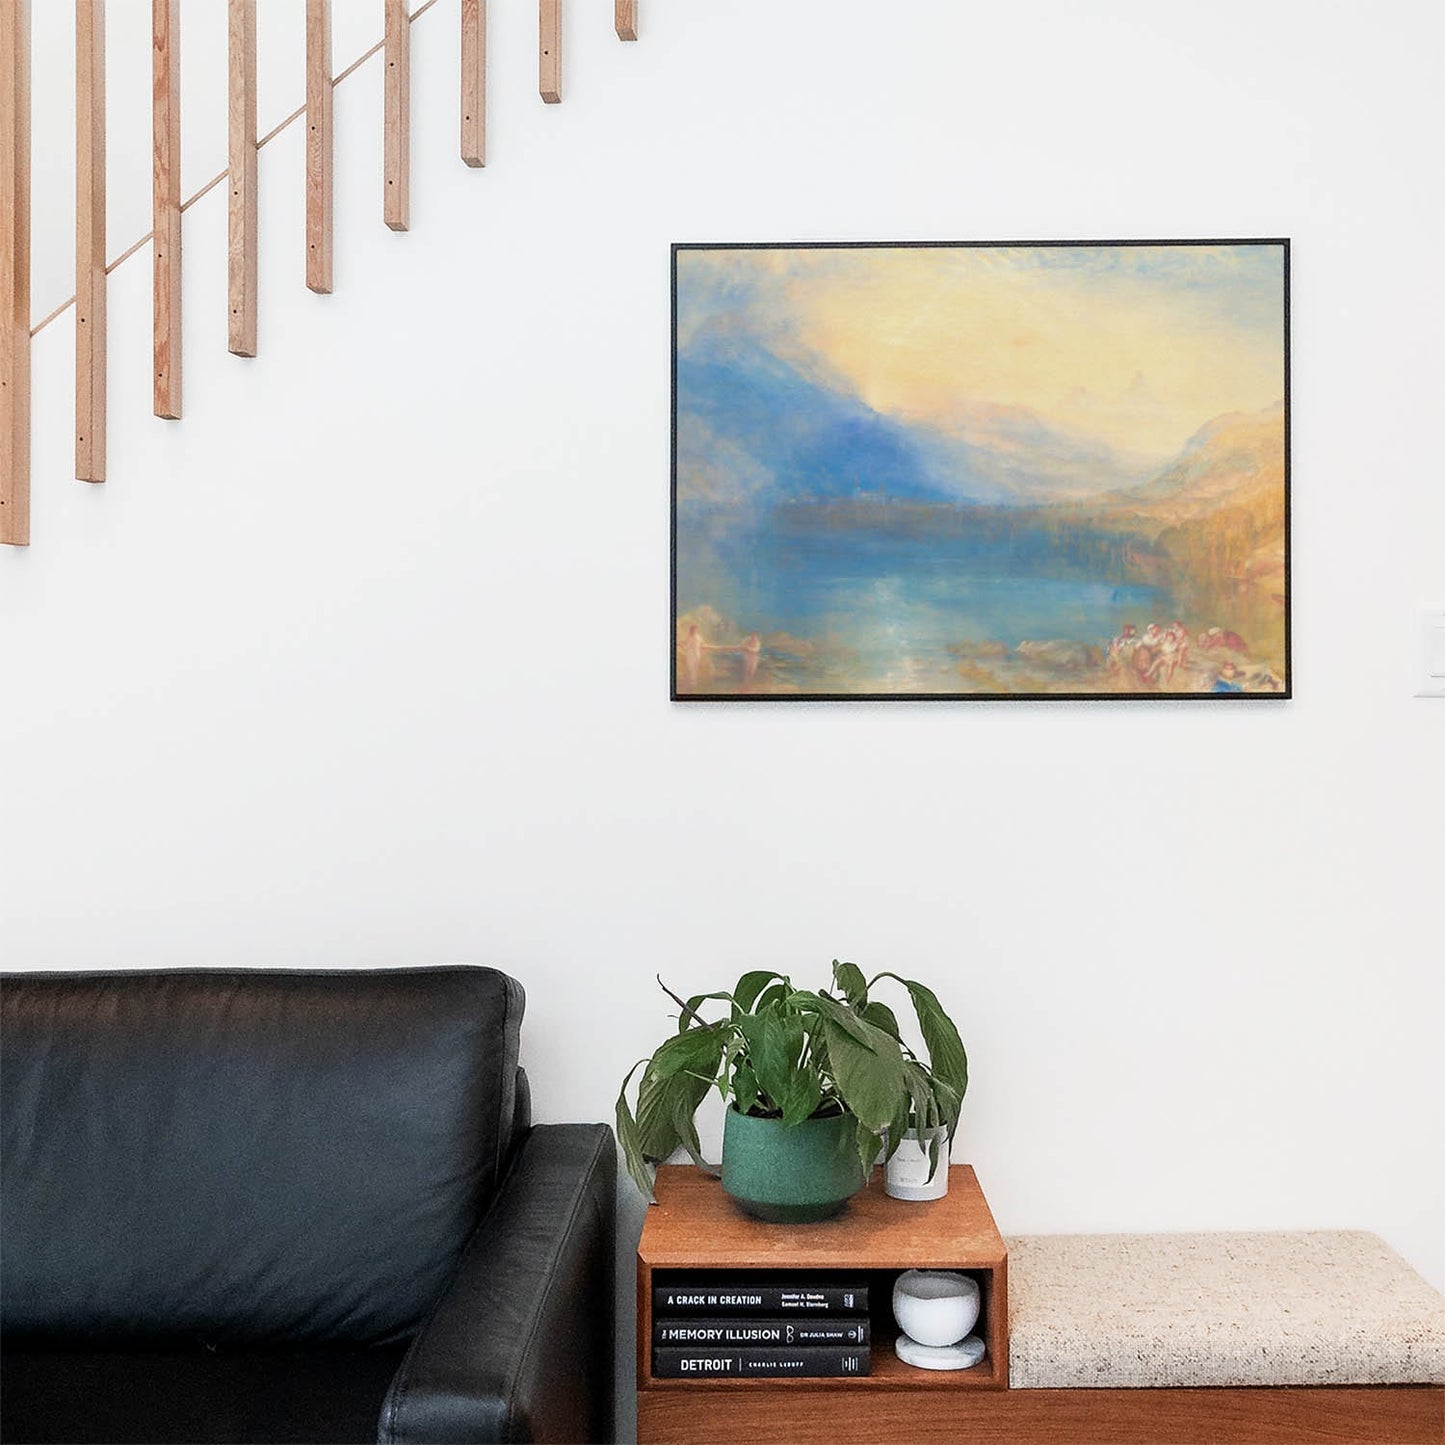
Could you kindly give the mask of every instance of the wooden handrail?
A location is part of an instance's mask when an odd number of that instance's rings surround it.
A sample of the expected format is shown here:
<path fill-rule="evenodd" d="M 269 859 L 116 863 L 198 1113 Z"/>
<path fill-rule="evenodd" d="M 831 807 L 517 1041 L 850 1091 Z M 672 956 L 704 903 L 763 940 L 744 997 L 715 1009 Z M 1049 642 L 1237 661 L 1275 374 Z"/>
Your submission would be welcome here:
<path fill-rule="evenodd" d="M 280 121 L 257 141 L 257 150 L 262 149 L 307 112 L 304 102 Z M 365 51 L 334 77 L 332 87 L 339 85 L 368 61 L 382 51 L 384 42 L 378 41 Z M 219 171 L 181 203 L 181 212 L 187 211 L 213 189 L 228 178 L 228 168 Z M 107 276 L 152 241 L 154 232 L 146 232 L 105 266 Z M 60 303 L 38 322 L 31 325 L 29 331 L 32 338 L 55 321 L 77 301 L 73 295 Z M 413 24 L 439 1 L 426 0 L 412 14 L 410 18 Z M 8 1 L 0 10 L 8 9 Z"/>
<path fill-rule="evenodd" d="M 383 0 L 385 36 L 341 72 L 331 75 L 331 0 L 306 0 L 306 102 L 257 139 L 256 0 L 228 0 L 227 166 L 184 200 L 180 190 L 180 0 L 152 0 L 152 229 L 107 264 L 104 0 L 76 0 L 76 291 L 37 323 L 30 322 L 30 128 L 28 0 L 0 0 L 0 303 L 0 542 L 22 544 L 29 540 L 30 400 L 30 341 L 74 304 L 76 309 L 75 474 L 85 481 L 106 477 L 106 276 L 148 243 L 153 247 L 153 404 L 156 415 L 173 420 L 182 416 L 181 223 L 183 213 L 228 177 L 228 349 L 241 356 L 256 355 L 258 321 L 258 152 L 303 115 L 308 116 L 306 151 L 306 285 L 325 294 L 333 288 L 333 89 L 378 52 L 384 52 L 384 221 L 394 230 L 407 230 L 410 219 L 410 26 L 438 2 L 427 0 L 410 14 L 405 0 Z M 486 0 L 461 0 L 460 155 L 469 167 L 486 164 Z M 562 0 L 539 0 L 539 89 L 548 104 L 561 101 Z M 614 0 L 614 29 L 622 40 L 636 40 L 636 0 Z"/>

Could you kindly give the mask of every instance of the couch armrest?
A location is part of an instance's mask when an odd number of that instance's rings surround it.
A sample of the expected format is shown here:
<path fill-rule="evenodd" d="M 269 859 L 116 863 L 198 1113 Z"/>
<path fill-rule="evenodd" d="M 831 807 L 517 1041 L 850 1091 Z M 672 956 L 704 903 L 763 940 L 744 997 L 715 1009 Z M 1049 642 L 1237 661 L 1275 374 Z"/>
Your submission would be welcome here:
<path fill-rule="evenodd" d="M 599 1442 L 612 1439 L 615 1317 L 614 1283 L 616 1152 L 611 1132 L 604 1124 L 535 1126 L 526 1137 L 490 1211 L 468 1243 L 455 1277 L 411 1346 L 389 1390 L 380 1416 L 379 1439 L 385 1445 L 448 1445 L 452 1442 Z"/>

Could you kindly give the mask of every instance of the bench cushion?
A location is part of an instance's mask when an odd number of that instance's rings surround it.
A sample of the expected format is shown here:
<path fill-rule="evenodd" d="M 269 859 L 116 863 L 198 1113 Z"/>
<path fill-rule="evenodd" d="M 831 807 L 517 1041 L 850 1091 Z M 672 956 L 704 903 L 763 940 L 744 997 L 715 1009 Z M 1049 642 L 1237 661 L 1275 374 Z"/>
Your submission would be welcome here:
<path fill-rule="evenodd" d="M 1017 1236 L 1009 1239 L 1010 1384 L 1017 1388 L 1072 1388 L 1422 1384 L 1445 1382 L 1445 1300 L 1376 1236 L 1363 1232 Z"/>

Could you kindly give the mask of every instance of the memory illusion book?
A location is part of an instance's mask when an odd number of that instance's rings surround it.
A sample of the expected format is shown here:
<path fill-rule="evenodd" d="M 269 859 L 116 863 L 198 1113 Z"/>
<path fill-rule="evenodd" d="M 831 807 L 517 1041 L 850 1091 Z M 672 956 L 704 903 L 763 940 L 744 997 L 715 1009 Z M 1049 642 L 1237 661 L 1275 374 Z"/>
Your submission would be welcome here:
<path fill-rule="evenodd" d="M 735 1319 L 713 1318 L 683 1319 L 654 1319 L 653 1344 L 660 1346 L 678 1345 L 697 1346 L 770 1345 L 793 1346 L 868 1346 L 870 1337 L 868 1318 L 822 1317 Z"/>
<path fill-rule="evenodd" d="M 871 1355 L 866 1347 L 850 1349 L 824 1345 L 789 1348 L 784 1346 L 700 1347 L 654 1347 L 653 1376 L 659 1378 L 704 1377 L 768 1377 L 791 1376 L 826 1378 L 869 1375 Z"/>
<path fill-rule="evenodd" d="M 801 1281 L 786 1281 L 763 1284 L 743 1282 L 686 1280 L 653 1286 L 653 1310 L 659 1316 L 726 1315 L 738 1319 L 762 1314 L 868 1315 L 868 1284 L 861 1282 L 820 1286 Z"/>

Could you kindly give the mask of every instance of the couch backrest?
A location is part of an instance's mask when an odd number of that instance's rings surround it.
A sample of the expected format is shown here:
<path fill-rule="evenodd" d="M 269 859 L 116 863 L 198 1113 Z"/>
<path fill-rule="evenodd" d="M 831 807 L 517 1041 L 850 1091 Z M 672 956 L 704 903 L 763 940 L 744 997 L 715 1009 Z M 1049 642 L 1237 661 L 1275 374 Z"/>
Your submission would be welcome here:
<path fill-rule="evenodd" d="M 351 972 L 203 971 L 5 975 L 0 981 L 0 1323 L 8 1338 L 380 1343 L 408 1334 L 433 1304 L 497 1185 L 511 1141 L 523 996 L 520 984 L 489 968 L 446 968 Z"/>

